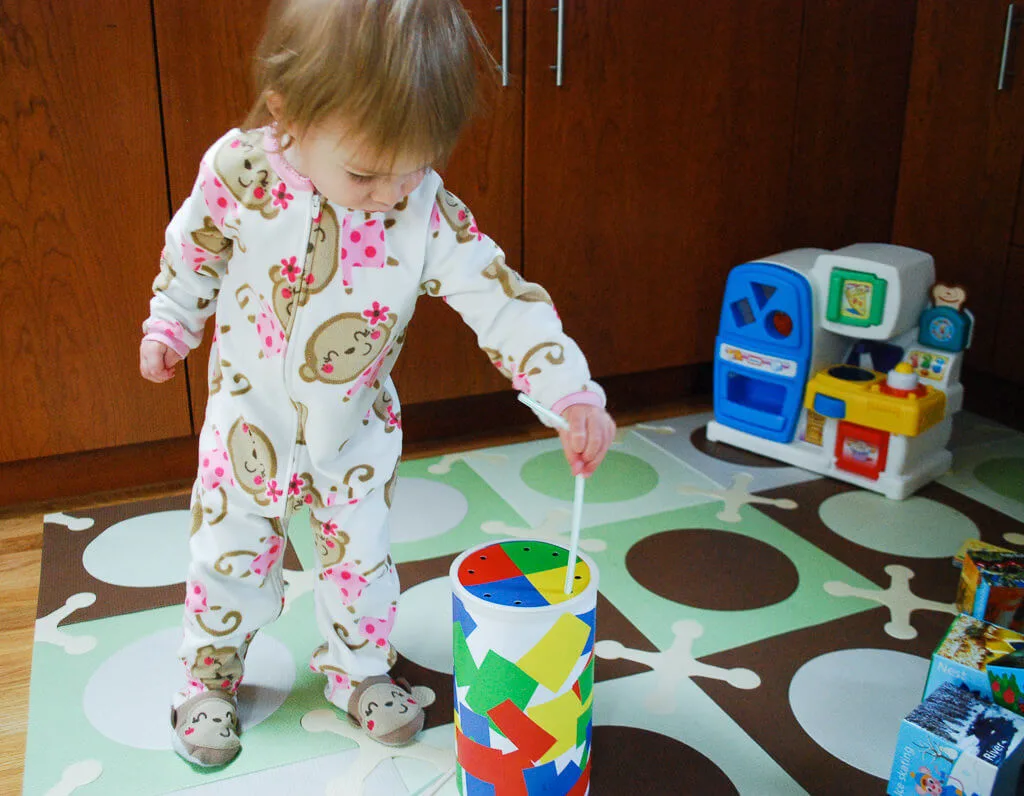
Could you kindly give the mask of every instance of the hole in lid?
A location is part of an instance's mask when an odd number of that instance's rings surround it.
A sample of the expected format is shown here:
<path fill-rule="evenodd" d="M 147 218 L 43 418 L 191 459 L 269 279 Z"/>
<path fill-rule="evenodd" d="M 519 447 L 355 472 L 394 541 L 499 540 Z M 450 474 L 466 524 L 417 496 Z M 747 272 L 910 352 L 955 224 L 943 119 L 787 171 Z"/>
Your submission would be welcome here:
<path fill-rule="evenodd" d="M 469 574 L 475 574 L 475 570 L 473 569 L 468 569 L 467 572 Z"/>
<path fill-rule="evenodd" d="M 763 308 L 778 289 L 774 286 L 757 283 L 751 283 L 753 295 L 759 307 Z"/>
<path fill-rule="evenodd" d="M 748 300 L 745 298 L 731 303 L 731 309 L 736 325 L 740 327 L 748 325 L 754 322 L 755 318 L 754 312 Z"/>
<path fill-rule="evenodd" d="M 486 560 L 487 556 L 485 555 L 480 555 L 480 560 Z"/>
<path fill-rule="evenodd" d="M 489 593 L 485 593 L 483 596 L 486 598 L 491 598 L 492 596 L 493 595 Z"/>
<path fill-rule="evenodd" d="M 524 552 L 528 552 L 532 549 L 528 546 L 523 548 Z"/>
<path fill-rule="evenodd" d="M 553 557 L 557 557 L 561 554 L 557 551 L 553 551 L 552 554 Z"/>
<path fill-rule="evenodd" d="M 522 601 L 520 600 L 515 600 L 514 603 L 516 605 L 522 605 Z"/>
<path fill-rule="evenodd" d="M 578 575 L 578 574 L 573 578 L 576 580 L 580 580 L 582 579 L 582 575 Z"/>

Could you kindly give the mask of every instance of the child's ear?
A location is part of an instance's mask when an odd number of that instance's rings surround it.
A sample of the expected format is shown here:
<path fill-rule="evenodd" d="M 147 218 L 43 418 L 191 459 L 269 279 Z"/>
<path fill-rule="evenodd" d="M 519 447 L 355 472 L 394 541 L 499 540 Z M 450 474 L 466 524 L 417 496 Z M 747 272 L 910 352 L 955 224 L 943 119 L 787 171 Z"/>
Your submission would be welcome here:
<path fill-rule="evenodd" d="M 277 123 L 280 123 L 283 117 L 284 105 L 283 97 L 279 93 L 272 90 L 268 90 L 263 93 L 267 108 Z"/>

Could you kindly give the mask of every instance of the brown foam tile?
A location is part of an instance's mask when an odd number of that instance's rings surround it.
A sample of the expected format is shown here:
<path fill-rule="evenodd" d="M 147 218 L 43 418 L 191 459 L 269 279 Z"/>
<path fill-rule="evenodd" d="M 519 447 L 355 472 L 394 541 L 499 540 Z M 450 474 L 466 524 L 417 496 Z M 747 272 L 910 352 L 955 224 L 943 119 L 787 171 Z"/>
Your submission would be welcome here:
<path fill-rule="evenodd" d="M 175 496 L 121 504 L 74 512 L 74 518 L 91 518 L 95 522 L 89 529 L 74 531 L 57 523 L 45 523 L 44 527 L 37 618 L 42 618 L 63 607 L 68 597 L 83 592 L 96 594 L 96 599 L 92 605 L 76 610 L 60 623 L 65 625 L 170 606 L 183 603 L 186 572 L 182 571 L 182 579 L 179 583 L 152 587 L 131 587 L 107 583 L 92 576 L 83 566 L 83 556 L 87 547 L 106 530 L 125 520 L 151 513 L 189 509 L 189 493 Z M 284 565 L 287 569 L 301 570 L 302 566 L 290 542 L 285 553 Z M 185 522 L 180 528 L 169 529 L 169 533 L 188 534 L 189 528 Z"/>
<path fill-rule="evenodd" d="M 829 498 L 839 494 L 859 490 L 853 486 L 826 478 L 758 493 L 768 498 L 788 498 L 797 502 L 797 508 L 788 511 L 769 504 L 758 504 L 756 508 L 825 552 L 884 588 L 890 584 L 889 576 L 884 570 L 887 565 L 896 564 L 905 566 L 915 573 L 909 585 L 912 592 L 922 598 L 950 603 L 955 599 L 960 570 L 952 565 L 952 557 L 930 558 L 914 557 L 870 549 L 840 536 L 826 525 L 819 515 L 819 508 Z M 1017 550 L 1002 537 L 1007 532 L 1024 533 L 1024 524 L 943 485 L 932 483 L 914 494 L 947 506 L 963 514 L 978 527 L 982 541 Z M 893 533 L 914 533 L 914 528 L 892 528 Z"/>
<path fill-rule="evenodd" d="M 802 786 L 811 794 L 854 794 L 883 793 L 884 781 L 833 756 L 816 743 L 799 724 L 790 706 L 789 691 L 794 675 L 806 663 L 822 655 L 844 649 L 888 649 L 929 659 L 953 619 L 951 615 L 929 612 L 914 616 L 918 636 L 911 640 L 895 640 L 883 631 L 887 616 L 884 610 L 878 609 L 842 618 L 821 626 L 807 628 L 701 658 L 702 663 L 729 669 L 738 667 L 751 669 L 759 675 L 762 685 L 752 690 L 737 689 L 720 680 L 695 678 L 694 682 L 726 712 Z"/>

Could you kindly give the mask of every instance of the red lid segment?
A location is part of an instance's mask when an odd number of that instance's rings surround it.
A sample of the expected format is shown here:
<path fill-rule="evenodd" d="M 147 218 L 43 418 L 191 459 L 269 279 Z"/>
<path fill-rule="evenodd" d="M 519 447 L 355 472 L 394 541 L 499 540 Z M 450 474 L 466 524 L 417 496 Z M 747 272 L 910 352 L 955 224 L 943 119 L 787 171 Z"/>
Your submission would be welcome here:
<path fill-rule="evenodd" d="M 518 577 L 522 575 L 520 568 L 512 561 L 498 542 L 474 553 L 461 562 L 458 571 L 458 580 L 464 587 L 473 586 Z"/>

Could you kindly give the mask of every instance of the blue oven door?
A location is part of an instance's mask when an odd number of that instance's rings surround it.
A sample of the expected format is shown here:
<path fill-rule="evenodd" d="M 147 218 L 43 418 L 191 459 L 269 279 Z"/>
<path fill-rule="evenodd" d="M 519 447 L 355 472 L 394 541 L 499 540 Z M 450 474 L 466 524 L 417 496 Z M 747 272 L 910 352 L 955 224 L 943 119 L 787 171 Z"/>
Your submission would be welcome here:
<path fill-rule="evenodd" d="M 714 379 L 714 413 L 718 422 L 766 439 L 784 443 L 792 441 L 800 414 L 807 379 L 813 341 L 811 285 L 800 273 L 778 265 L 754 262 L 734 267 L 727 280 L 716 344 Z"/>

